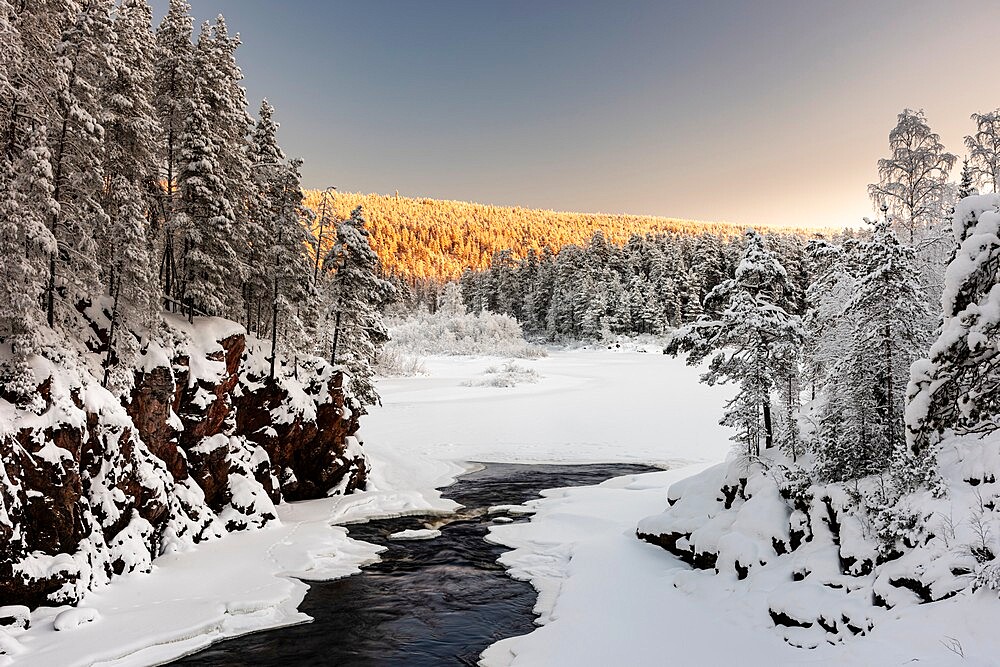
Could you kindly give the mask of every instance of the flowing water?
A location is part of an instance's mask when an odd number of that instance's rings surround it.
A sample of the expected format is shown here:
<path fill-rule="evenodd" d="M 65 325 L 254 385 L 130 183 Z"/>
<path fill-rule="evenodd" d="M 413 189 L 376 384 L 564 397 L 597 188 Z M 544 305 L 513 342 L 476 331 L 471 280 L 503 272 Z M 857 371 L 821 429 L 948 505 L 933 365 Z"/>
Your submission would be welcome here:
<path fill-rule="evenodd" d="M 361 574 L 330 582 L 312 582 L 300 609 L 316 620 L 311 623 L 259 633 L 224 641 L 172 664 L 222 667 L 256 665 L 406 666 L 475 665 L 481 652 L 493 642 L 533 631 L 535 591 L 528 583 L 512 580 L 496 560 L 507 548 L 484 541 L 490 525 L 499 520 L 528 520 L 522 516 L 486 512 L 490 506 L 521 504 L 548 488 L 597 484 L 612 477 L 656 470 L 645 466 L 610 464 L 584 465 L 537 465 L 489 464 L 483 469 L 463 476 L 442 494 L 465 506 L 461 511 L 446 517 L 404 517 L 348 526 L 351 537 L 388 546 L 379 563 L 366 567 Z M 431 540 L 389 541 L 388 535 L 407 529 L 420 529 L 426 526 L 440 527 L 441 535 Z"/>

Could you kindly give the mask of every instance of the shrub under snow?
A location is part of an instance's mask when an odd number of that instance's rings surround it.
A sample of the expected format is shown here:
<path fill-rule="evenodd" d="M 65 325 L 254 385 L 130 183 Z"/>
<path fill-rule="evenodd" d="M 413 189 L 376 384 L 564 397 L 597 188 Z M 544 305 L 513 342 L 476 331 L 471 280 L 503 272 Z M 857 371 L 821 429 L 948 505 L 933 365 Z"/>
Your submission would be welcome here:
<path fill-rule="evenodd" d="M 463 382 L 463 386 L 478 387 L 512 387 L 524 383 L 536 383 L 540 376 L 534 369 L 527 368 L 517 364 L 512 361 L 508 361 L 501 366 L 491 366 L 485 369 L 480 376 Z"/>
<path fill-rule="evenodd" d="M 526 341 L 519 323 L 512 317 L 489 312 L 467 313 L 455 286 L 449 285 L 444 294 L 442 306 L 434 313 L 424 311 L 388 322 L 391 339 L 386 348 L 389 354 L 430 355 L 490 355 L 521 358 L 536 358 L 546 356 L 545 348 Z"/>

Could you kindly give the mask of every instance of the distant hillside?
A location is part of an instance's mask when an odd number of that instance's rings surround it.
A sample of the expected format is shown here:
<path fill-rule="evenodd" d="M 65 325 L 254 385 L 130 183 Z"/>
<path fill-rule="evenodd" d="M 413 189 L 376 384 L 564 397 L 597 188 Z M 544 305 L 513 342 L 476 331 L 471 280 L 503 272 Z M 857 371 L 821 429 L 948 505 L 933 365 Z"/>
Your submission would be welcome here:
<path fill-rule="evenodd" d="M 481 269 L 488 267 L 493 254 L 500 250 L 511 249 L 516 257 L 523 257 L 530 248 L 540 252 L 545 246 L 555 251 L 569 244 L 584 244 L 600 229 L 613 244 L 624 244 L 633 234 L 660 233 L 698 234 L 712 233 L 727 237 L 742 233 L 746 227 L 727 223 L 711 223 L 661 217 L 578 213 L 486 205 L 466 202 L 357 193 L 335 193 L 328 198 L 328 208 L 336 219 L 346 218 L 355 207 L 362 205 L 372 232 L 372 244 L 389 272 L 408 279 L 431 278 L 446 279 L 459 277 L 465 268 Z M 320 209 L 321 195 L 320 191 L 306 191 L 306 203 L 316 211 Z"/>

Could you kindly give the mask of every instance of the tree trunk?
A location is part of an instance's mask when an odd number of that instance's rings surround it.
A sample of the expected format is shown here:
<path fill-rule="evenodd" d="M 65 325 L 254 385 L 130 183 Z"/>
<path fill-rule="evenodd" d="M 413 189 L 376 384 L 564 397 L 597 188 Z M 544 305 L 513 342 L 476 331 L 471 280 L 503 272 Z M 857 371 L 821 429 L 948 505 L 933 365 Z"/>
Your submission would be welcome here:
<path fill-rule="evenodd" d="M 771 414 L 771 407 L 769 399 L 767 399 L 762 403 L 765 434 L 765 450 L 770 449 L 773 445 L 772 419 Z"/>
<path fill-rule="evenodd" d="M 893 395 L 892 362 L 891 329 L 889 323 L 885 327 L 885 350 L 886 372 L 886 420 L 889 443 L 890 447 L 894 445 L 894 430 L 892 405 Z"/>
<path fill-rule="evenodd" d="M 792 402 L 794 389 L 792 376 L 789 372 L 788 378 L 787 389 L 786 407 L 788 423 L 786 427 L 789 429 L 789 442 L 791 446 L 791 450 L 793 462 L 796 462 L 796 441 L 795 436 L 797 432 L 794 428 L 792 422 L 794 418 L 794 411 Z M 796 399 L 796 403 L 800 402 Z"/>
<path fill-rule="evenodd" d="M 272 353 L 270 361 L 270 378 L 273 379 L 275 374 L 277 335 L 277 327 L 278 303 L 276 297 L 273 302 L 272 313 L 271 341 L 272 343 Z"/>
<path fill-rule="evenodd" d="M 114 337 L 116 332 L 118 316 L 120 289 L 120 281 L 118 281 L 114 289 L 114 302 L 108 337 L 108 348 L 106 358 L 104 364 L 104 373 L 102 385 L 106 389 L 109 379 L 109 374 L 113 350 Z"/>
<path fill-rule="evenodd" d="M 331 365 L 336 366 L 337 350 L 341 319 L 341 313 L 338 309 L 336 316 L 334 334 L 332 346 L 331 359 Z"/>

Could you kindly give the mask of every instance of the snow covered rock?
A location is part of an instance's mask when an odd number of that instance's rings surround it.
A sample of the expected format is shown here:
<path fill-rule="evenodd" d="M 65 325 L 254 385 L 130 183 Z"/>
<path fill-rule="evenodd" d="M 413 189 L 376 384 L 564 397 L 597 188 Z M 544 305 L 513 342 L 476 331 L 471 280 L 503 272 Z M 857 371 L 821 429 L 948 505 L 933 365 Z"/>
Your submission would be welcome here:
<path fill-rule="evenodd" d="M 96 609 L 79 607 L 69 609 L 58 614 L 53 622 L 53 626 L 56 631 L 63 631 L 75 629 L 82 625 L 96 621 L 101 616 Z"/>
<path fill-rule="evenodd" d="M 30 624 L 30 609 L 22 605 L 9 605 L 0 607 L 0 626 L 21 629 L 27 629 Z"/>
<path fill-rule="evenodd" d="M 426 540 L 433 539 L 441 535 L 441 531 L 434 529 L 408 529 L 388 535 L 388 539 L 396 541 L 405 541 Z"/>
<path fill-rule="evenodd" d="M 810 647 L 867 634 L 883 619 L 894 617 L 905 607 L 973 596 L 978 589 L 1000 590 L 1000 435 L 947 437 L 936 451 L 941 492 L 920 487 L 886 503 L 884 487 L 891 482 L 882 474 L 848 482 L 821 483 L 811 479 L 780 453 L 771 449 L 755 460 L 739 459 L 717 465 L 672 486 L 668 493 L 666 512 L 642 520 L 637 529 L 639 538 L 660 546 L 705 574 L 681 577 L 684 591 L 696 595 L 722 591 L 764 603 L 775 629 L 793 646 Z"/>
<path fill-rule="evenodd" d="M 239 324 L 217 318 L 197 318 L 194 323 L 167 313 L 161 344 L 148 343 L 136 367 L 132 385 L 115 394 L 101 386 L 99 368 L 87 350 L 61 350 L 30 358 L 37 389 L 31 396 L 0 394 L 0 601 L 33 607 L 45 604 L 75 604 L 86 591 L 105 584 L 117 575 L 149 571 L 156 556 L 234 531 L 259 528 L 277 519 L 274 504 L 286 499 L 317 498 L 332 492 L 347 493 L 364 486 L 368 467 L 356 437 L 358 410 L 352 409 L 353 398 L 343 390 L 343 374 L 319 359 L 300 360 L 294 370 L 284 364 L 274 380 L 267 377 L 268 344 L 246 336 Z"/>

